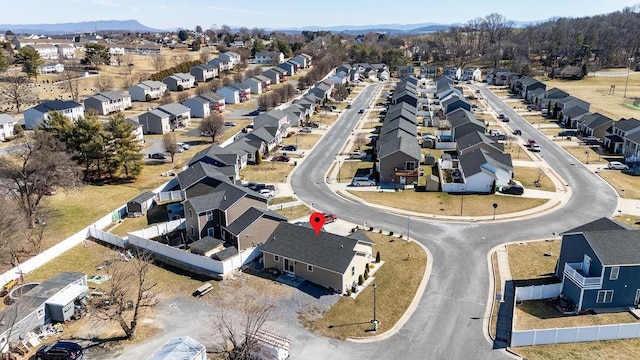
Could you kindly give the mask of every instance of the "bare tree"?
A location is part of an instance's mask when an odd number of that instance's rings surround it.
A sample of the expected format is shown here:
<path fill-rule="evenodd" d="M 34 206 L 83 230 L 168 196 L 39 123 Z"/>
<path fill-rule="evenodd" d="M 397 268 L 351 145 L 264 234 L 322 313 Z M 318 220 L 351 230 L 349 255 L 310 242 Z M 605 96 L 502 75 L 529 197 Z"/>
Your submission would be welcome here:
<path fill-rule="evenodd" d="M 98 91 L 99 92 L 103 92 L 113 90 L 114 84 L 113 78 L 108 76 L 97 76 L 94 82 L 94 85 Z"/>
<path fill-rule="evenodd" d="M 134 76 L 128 74 L 124 74 L 121 78 L 122 78 L 124 88 L 127 89 L 134 85 L 136 82 L 136 80 Z"/>
<path fill-rule="evenodd" d="M 205 63 L 207 63 L 211 57 L 211 53 L 210 49 L 207 48 L 203 48 L 200 50 L 199 57 L 200 62 Z"/>
<path fill-rule="evenodd" d="M 241 73 L 236 73 L 235 75 L 234 73 L 233 80 L 237 83 L 242 83 L 244 80 L 245 79 L 243 74 Z"/>
<path fill-rule="evenodd" d="M 155 289 L 157 284 L 152 278 L 150 273 L 151 267 L 151 257 L 148 253 L 136 252 L 133 258 L 124 263 L 113 264 L 107 267 L 107 272 L 110 278 L 105 289 L 102 303 L 96 304 L 95 316 L 102 321 L 111 321 L 118 322 L 125 334 L 126 340 L 134 337 L 137 329 L 139 316 L 142 309 L 154 307 L 157 303 L 157 293 Z"/>
<path fill-rule="evenodd" d="M 78 61 L 73 60 L 65 61 L 64 68 L 63 76 L 66 82 L 67 87 L 70 93 L 73 100 L 77 102 L 79 101 L 79 92 L 80 86 L 79 79 L 81 78 L 83 70 Z"/>
<path fill-rule="evenodd" d="M 199 129 L 204 134 L 211 137 L 213 143 L 215 143 L 216 137 L 224 132 L 224 121 L 222 116 L 218 114 L 208 116 L 201 121 Z"/>
<path fill-rule="evenodd" d="M 157 55 L 153 55 L 151 58 L 153 70 L 154 69 L 157 73 L 165 68 L 167 64 L 167 60 L 165 56 L 158 54 Z"/>
<path fill-rule="evenodd" d="M 134 67 L 133 56 L 132 54 L 127 52 L 119 58 L 119 64 L 121 65 L 125 65 L 127 70 L 127 72 L 130 76 L 132 74 L 133 68 Z"/>
<path fill-rule="evenodd" d="M 19 75 L 11 75 L 7 74 L 0 78 L 0 98 L 4 99 L 12 103 L 15 107 L 17 112 L 19 113 L 22 106 L 30 102 L 35 101 L 35 97 L 32 90 L 32 84 L 30 80 L 27 76 Z"/>
<path fill-rule="evenodd" d="M 259 349 L 259 341 L 256 334 L 261 330 L 275 308 L 273 304 L 264 304 L 257 301 L 245 300 L 241 307 L 239 316 L 231 316 L 224 306 L 214 321 L 216 329 L 219 333 L 219 342 L 215 347 L 214 351 L 224 359 L 233 360 L 249 360 L 254 359 L 254 355 Z"/>
<path fill-rule="evenodd" d="M 0 264 L 5 265 L 10 265 L 14 268 L 20 261 L 20 256 L 23 252 L 23 242 L 17 237 L 26 230 L 26 223 L 24 220 L 23 213 L 17 208 L 15 202 L 3 196 L 0 199 Z"/>
<path fill-rule="evenodd" d="M 174 161 L 174 157 L 175 155 L 178 151 L 177 139 L 176 138 L 175 133 L 171 132 L 170 133 L 164 134 L 163 137 L 163 146 L 165 151 L 170 154 L 172 164 Z"/>
<path fill-rule="evenodd" d="M 57 188 L 69 189 L 78 186 L 80 182 L 80 172 L 76 163 L 70 154 L 66 152 L 66 147 L 49 132 L 36 132 L 35 136 L 27 141 L 21 150 L 11 157 L 0 157 L 0 186 L 15 200 L 26 219 L 29 228 L 34 229 L 36 220 L 44 196 L 49 195 Z"/>
<path fill-rule="evenodd" d="M 187 100 L 190 96 L 188 92 L 179 92 L 177 96 L 177 101 L 181 103 Z"/>

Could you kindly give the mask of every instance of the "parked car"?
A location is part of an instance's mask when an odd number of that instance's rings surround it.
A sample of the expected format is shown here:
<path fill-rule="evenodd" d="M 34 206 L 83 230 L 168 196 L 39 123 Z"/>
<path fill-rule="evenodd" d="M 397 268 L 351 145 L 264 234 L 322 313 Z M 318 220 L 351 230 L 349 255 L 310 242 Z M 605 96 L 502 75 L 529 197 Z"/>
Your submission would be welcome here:
<path fill-rule="evenodd" d="M 38 349 L 36 353 L 36 360 L 80 360 L 84 358 L 83 349 L 79 344 L 73 342 L 65 341 L 59 341 L 54 344 L 45 345 Z"/>
<path fill-rule="evenodd" d="M 505 115 L 503 114 L 499 114 L 498 117 L 498 119 L 502 119 L 501 120 L 505 118 Z"/>
<path fill-rule="evenodd" d="M 269 189 L 262 189 L 258 191 L 259 194 L 268 198 L 274 197 L 274 191 Z"/>
<path fill-rule="evenodd" d="M 238 125 L 234 122 L 227 121 L 229 122 L 224 122 L 224 126 L 228 126 L 230 127 Z"/>
<path fill-rule="evenodd" d="M 620 170 L 625 170 L 629 168 L 628 166 L 620 162 L 616 161 L 612 161 L 607 164 L 607 169 Z"/>
<path fill-rule="evenodd" d="M 367 186 L 375 186 L 377 185 L 375 180 L 368 179 L 368 178 L 357 177 L 353 179 L 351 185 L 356 187 Z"/>
<path fill-rule="evenodd" d="M 295 145 L 287 145 L 283 147 L 282 150 L 289 151 L 297 151 L 297 146 Z"/>
<path fill-rule="evenodd" d="M 577 136 L 578 132 L 577 130 L 565 130 L 558 133 L 558 136 Z"/>
<path fill-rule="evenodd" d="M 274 191 L 276 190 L 275 185 L 270 185 L 263 183 L 249 183 L 249 185 L 248 187 L 252 190 L 259 192 L 260 190 L 267 189 Z"/>
<path fill-rule="evenodd" d="M 257 109 L 255 110 L 254 110 L 247 114 L 250 116 L 256 116 L 260 115 L 260 111 Z"/>
<path fill-rule="evenodd" d="M 539 152 L 541 151 L 541 147 L 537 144 L 535 143 L 531 145 L 530 146 L 530 151 L 535 152 Z"/>
<path fill-rule="evenodd" d="M 177 142 L 176 145 L 184 149 L 185 150 L 186 150 L 190 149 L 190 145 L 183 142 Z"/>
<path fill-rule="evenodd" d="M 350 153 L 348 158 L 351 160 L 363 160 L 366 155 L 366 153 L 360 152 L 352 152 L 354 153 Z"/>
<path fill-rule="evenodd" d="M 358 112 L 358 114 L 363 114 L 364 113 L 364 109 L 360 109 Z"/>
<path fill-rule="evenodd" d="M 502 119 L 502 122 L 510 122 L 510 119 L 508 117 L 504 116 Z"/>
<path fill-rule="evenodd" d="M 176 145 L 175 149 L 176 153 L 182 153 L 186 150 L 184 148 L 177 144 Z"/>
<path fill-rule="evenodd" d="M 156 159 L 163 160 L 167 159 L 167 155 L 164 153 L 153 153 L 155 154 L 151 154 L 150 157 L 152 159 Z"/>
<path fill-rule="evenodd" d="M 524 189 L 522 186 L 518 185 L 508 185 L 510 186 L 505 186 L 500 189 L 500 192 L 504 194 L 518 195 L 522 195 L 524 193 Z"/>
<path fill-rule="evenodd" d="M 518 136 L 522 135 L 522 134 L 521 130 L 517 129 L 513 131 L 513 134 Z"/>
<path fill-rule="evenodd" d="M 331 223 L 336 221 L 337 220 L 337 216 L 329 213 L 323 213 L 323 215 L 325 219 L 325 223 Z"/>
<path fill-rule="evenodd" d="M 287 154 L 283 154 L 281 155 L 277 155 L 272 158 L 272 161 L 287 162 L 291 161 L 290 160 L 290 156 L 286 155 Z"/>
<path fill-rule="evenodd" d="M 352 104 L 348 104 L 346 107 L 346 109 L 351 109 L 352 108 Z"/>
<path fill-rule="evenodd" d="M 317 122 L 310 122 L 309 125 L 309 127 L 314 128 L 319 128 L 320 126 L 321 125 Z"/>
<path fill-rule="evenodd" d="M 309 127 L 304 127 L 300 129 L 300 132 L 303 133 L 311 133 L 312 131 L 313 130 Z"/>

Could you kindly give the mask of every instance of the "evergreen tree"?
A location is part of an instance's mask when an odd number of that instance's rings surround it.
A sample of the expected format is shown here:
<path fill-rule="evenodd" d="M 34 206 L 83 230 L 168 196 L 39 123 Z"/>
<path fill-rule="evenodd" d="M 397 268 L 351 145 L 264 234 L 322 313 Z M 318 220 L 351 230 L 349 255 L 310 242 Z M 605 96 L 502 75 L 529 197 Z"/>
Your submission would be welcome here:
<path fill-rule="evenodd" d="M 140 152 L 142 147 L 133 133 L 133 125 L 128 122 L 122 113 L 118 113 L 111 117 L 106 127 L 106 130 L 110 146 L 109 145 L 110 155 L 109 160 L 115 170 L 117 164 L 117 171 L 122 171 L 127 180 L 136 178 L 141 172 L 143 164 L 143 157 Z"/>
<path fill-rule="evenodd" d="M 84 62 L 93 66 L 97 68 L 101 65 L 109 63 L 110 59 L 109 48 L 101 44 L 93 43 L 87 43 L 85 46 L 85 57 Z"/>
<path fill-rule="evenodd" d="M 95 171 L 97 179 L 101 177 L 105 155 L 104 151 L 106 142 L 104 130 L 104 127 L 98 118 L 96 112 L 89 112 L 85 117 L 77 120 L 73 128 L 72 133 L 68 142 L 68 148 L 75 153 L 74 157 L 79 163 L 84 165 L 85 169 L 85 179 L 92 179 L 91 173 Z"/>
<path fill-rule="evenodd" d="M 22 70 L 30 77 L 35 77 L 37 82 L 37 78 L 38 70 L 44 62 L 39 53 L 35 49 L 28 47 L 23 47 L 16 53 L 15 58 L 15 62 L 22 65 Z"/>
<path fill-rule="evenodd" d="M 6 57 L 6 54 L 3 48 L 0 47 L 0 73 L 6 72 L 8 68 L 8 61 Z"/>

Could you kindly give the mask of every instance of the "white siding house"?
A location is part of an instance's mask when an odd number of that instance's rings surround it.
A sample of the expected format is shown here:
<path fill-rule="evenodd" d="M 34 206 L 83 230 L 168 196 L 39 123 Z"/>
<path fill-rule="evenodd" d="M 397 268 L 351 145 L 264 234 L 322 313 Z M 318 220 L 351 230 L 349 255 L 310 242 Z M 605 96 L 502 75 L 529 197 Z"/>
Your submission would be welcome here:
<path fill-rule="evenodd" d="M 4 114 L 0 114 L 0 141 L 6 141 L 6 137 L 14 137 L 14 127 L 18 124 L 18 120 L 8 115 Z"/>
<path fill-rule="evenodd" d="M 74 122 L 78 120 L 79 118 L 84 116 L 84 107 L 80 104 L 74 101 L 53 100 L 40 104 L 25 111 L 24 114 L 25 127 L 28 129 L 35 129 L 46 119 L 48 119 L 49 113 L 55 111 L 59 112 L 64 116 Z"/>
<path fill-rule="evenodd" d="M 169 90 L 174 91 L 180 91 L 180 89 L 184 90 L 189 89 L 193 87 L 195 83 L 195 78 L 193 75 L 184 73 L 176 73 L 164 78 L 163 81 L 167 86 Z"/>
<path fill-rule="evenodd" d="M 129 88 L 129 93 L 133 101 L 147 101 L 147 95 L 149 95 L 151 100 L 156 99 L 160 99 L 167 90 L 167 86 L 165 83 L 157 81 L 144 81 Z"/>
<path fill-rule="evenodd" d="M 84 100 L 85 109 L 93 109 L 100 115 L 107 115 L 114 112 L 123 111 L 131 107 L 132 105 L 132 100 L 131 95 L 115 91 L 101 92 Z"/>

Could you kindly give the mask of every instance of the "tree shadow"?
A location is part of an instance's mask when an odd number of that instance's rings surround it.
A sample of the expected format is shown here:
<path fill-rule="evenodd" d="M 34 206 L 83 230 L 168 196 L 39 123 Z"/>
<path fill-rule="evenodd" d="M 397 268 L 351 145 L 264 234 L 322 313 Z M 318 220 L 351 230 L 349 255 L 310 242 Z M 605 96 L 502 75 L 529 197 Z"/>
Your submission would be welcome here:
<path fill-rule="evenodd" d="M 371 324 L 371 322 L 367 321 L 367 322 L 349 323 L 345 324 L 333 325 L 328 325 L 328 328 L 331 329 L 339 327 L 344 327 L 351 326 L 362 325 Z"/>
<path fill-rule="evenodd" d="M 106 338 L 90 337 L 92 338 L 80 337 L 71 337 L 70 339 L 74 341 L 86 343 L 85 344 L 82 349 L 86 350 L 98 347 L 101 347 L 108 344 L 115 343 L 128 340 L 126 336 L 122 335 L 123 336 L 117 336 Z"/>

